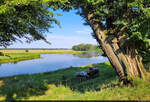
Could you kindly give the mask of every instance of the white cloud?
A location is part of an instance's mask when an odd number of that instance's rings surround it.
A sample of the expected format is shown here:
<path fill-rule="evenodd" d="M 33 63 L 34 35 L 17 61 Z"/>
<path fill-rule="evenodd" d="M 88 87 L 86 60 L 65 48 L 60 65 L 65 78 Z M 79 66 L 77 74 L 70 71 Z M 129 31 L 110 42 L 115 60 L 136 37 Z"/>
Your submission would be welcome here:
<path fill-rule="evenodd" d="M 74 31 L 78 34 L 91 34 L 92 32 L 92 30 L 90 29 L 83 29 L 81 30 Z"/>

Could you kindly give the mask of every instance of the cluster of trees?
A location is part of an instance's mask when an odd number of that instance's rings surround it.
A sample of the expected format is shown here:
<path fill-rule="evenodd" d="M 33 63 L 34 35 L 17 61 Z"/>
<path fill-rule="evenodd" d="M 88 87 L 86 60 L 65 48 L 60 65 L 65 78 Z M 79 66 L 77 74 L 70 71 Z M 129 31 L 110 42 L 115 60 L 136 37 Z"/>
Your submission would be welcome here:
<path fill-rule="evenodd" d="M 120 79 L 124 84 L 128 83 L 130 78 L 135 77 L 139 77 L 145 79 L 149 79 L 149 73 L 147 73 L 143 66 L 142 60 L 143 56 L 142 55 L 146 56 L 150 51 L 150 0 L 39 0 L 0 0 L 0 46 L 7 46 L 11 44 L 15 41 L 23 37 L 27 39 L 27 41 L 39 40 L 43 39 L 45 42 L 46 40 L 42 33 L 46 31 L 51 27 L 52 23 L 59 24 L 55 18 L 55 14 L 51 10 L 61 9 L 65 11 L 68 11 L 72 9 L 76 9 L 78 10 L 77 14 L 84 18 L 85 24 L 90 26 L 93 31 L 93 36 L 97 41 L 107 56 L 112 65 L 115 69 Z"/>
<path fill-rule="evenodd" d="M 99 47 L 97 45 L 89 44 L 81 44 L 77 45 L 74 45 L 72 48 L 73 50 L 78 51 L 84 51 L 95 50 Z"/>

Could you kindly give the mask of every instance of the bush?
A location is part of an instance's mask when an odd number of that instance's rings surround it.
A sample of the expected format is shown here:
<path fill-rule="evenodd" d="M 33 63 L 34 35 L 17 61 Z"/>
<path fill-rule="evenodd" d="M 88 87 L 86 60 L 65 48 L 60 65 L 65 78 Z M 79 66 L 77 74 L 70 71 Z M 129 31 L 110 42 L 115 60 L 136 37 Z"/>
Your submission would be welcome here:
<path fill-rule="evenodd" d="M 0 56 L 4 56 L 4 53 L 2 52 L 0 52 Z"/>
<path fill-rule="evenodd" d="M 26 48 L 25 52 L 29 52 L 28 48 L 27 50 Z"/>

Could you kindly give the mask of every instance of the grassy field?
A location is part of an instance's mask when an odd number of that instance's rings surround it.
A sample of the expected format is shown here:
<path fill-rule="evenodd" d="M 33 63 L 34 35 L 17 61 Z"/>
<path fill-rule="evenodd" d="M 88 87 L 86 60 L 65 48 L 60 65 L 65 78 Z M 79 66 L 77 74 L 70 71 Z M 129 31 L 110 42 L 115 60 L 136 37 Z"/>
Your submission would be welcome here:
<path fill-rule="evenodd" d="M 118 81 L 118 79 L 114 69 L 111 67 L 110 63 L 100 63 L 102 64 L 97 64 L 78 67 L 72 67 L 67 69 L 63 69 L 56 71 L 52 72 L 42 73 L 31 75 L 24 75 L 16 76 L 12 77 L 0 78 L 0 100 L 150 100 L 150 82 L 144 82 L 143 80 L 139 79 L 133 80 L 133 86 L 119 86 Z M 95 78 L 91 79 L 80 78 L 76 78 L 74 74 L 76 72 L 82 71 L 86 71 L 86 70 L 91 67 L 98 67 L 100 71 L 99 76 Z"/>
<path fill-rule="evenodd" d="M 0 56 L 0 63 L 15 62 L 21 61 L 23 60 L 27 60 L 31 59 L 40 58 L 40 54 L 62 54 L 64 53 L 67 54 L 65 53 L 70 54 L 80 54 L 86 52 L 84 51 L 80 51 L 66 50 L 30 50 L 27 52 L 24 51 L 26 50 L 0 50 L 0 52 L 4 53 L 4 56 Z"/>

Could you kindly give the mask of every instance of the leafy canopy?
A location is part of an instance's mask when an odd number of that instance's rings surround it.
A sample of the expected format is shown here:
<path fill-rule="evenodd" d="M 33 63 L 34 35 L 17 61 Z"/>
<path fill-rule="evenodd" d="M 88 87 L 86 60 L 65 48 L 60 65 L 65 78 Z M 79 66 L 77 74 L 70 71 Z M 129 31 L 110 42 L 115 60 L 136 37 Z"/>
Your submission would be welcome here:
<path fill-rule="evenodd" d="M 0 46 L 4 46 L 5 47 L 11 44 L 15 41 L 17 40 L 21 41 L 18 39 L 23 37 L 27 39 L 25 40 L 28 42 L 30 42 L 34 40 L 41 40 L 41 39 L 47 42 L 44 35 L 43 34 L 44 32 L 49 30 L 49 28 L 51 28 L 53 23 L 59 24 L 59 22 L 54 18 L 55 14 L 51 11 L 54 10 L 55 10 L 62 6 L 67 1 L 65 0 L 0 0 Z"/>
<path fill-rule="evenodd" d="M 111 39 L 115 38 L 119 38 L 120 36 L 125 35 L 126 36 L 125 41 L 126 44 L 124 45 L 128 46 L 132 45 L 139 51 L 141 55 L 146 56 L 148 55 L 146 54 L 150 54 L 150 0 L 69 0 L 72 6 L 76 9 L 78 9 L 78 14 L 79 14 L 83 17 L 84 17 L 87 25 L 89 24 L 87 18 L 87 14 L 92 14 L 93 16 L 92 20 L 93 19 L 99 24 L 102 30 L 106 33 L 107 37 Z"/>
<path fill-rule="evenodd" d="M 78 13 L 84 17 L 86 20 L 86 15 L 83 11 L 83 8 L 87 9 L 88 14 L 89 13 L 92 13 L 95 17 L 92 19 L 96 19 L 101 25 L 101 26 L 103 29 L 108 31 L 108 34 L 112 34 L 116 35 L 124 28 L 126 29 L 122 32 L 127 35 L 128 35 L 128 39 L 126 40 L 130 40 L 135 42 L 135 44 L 139 43 L 140 45 L 139 41 L 140 41 L 142 45 L 143 43 L 145 48 L 149 48 L 147 47 L 150 46 L 150 0 L 71 0 L 69 1 L 73 3 L 72 5 L 76 8 L 80 10 L 79 11 Z M 79 9 L 80 8 L 82 9 Z M 88 24 L 88 21 L 87 22 Z"/>

